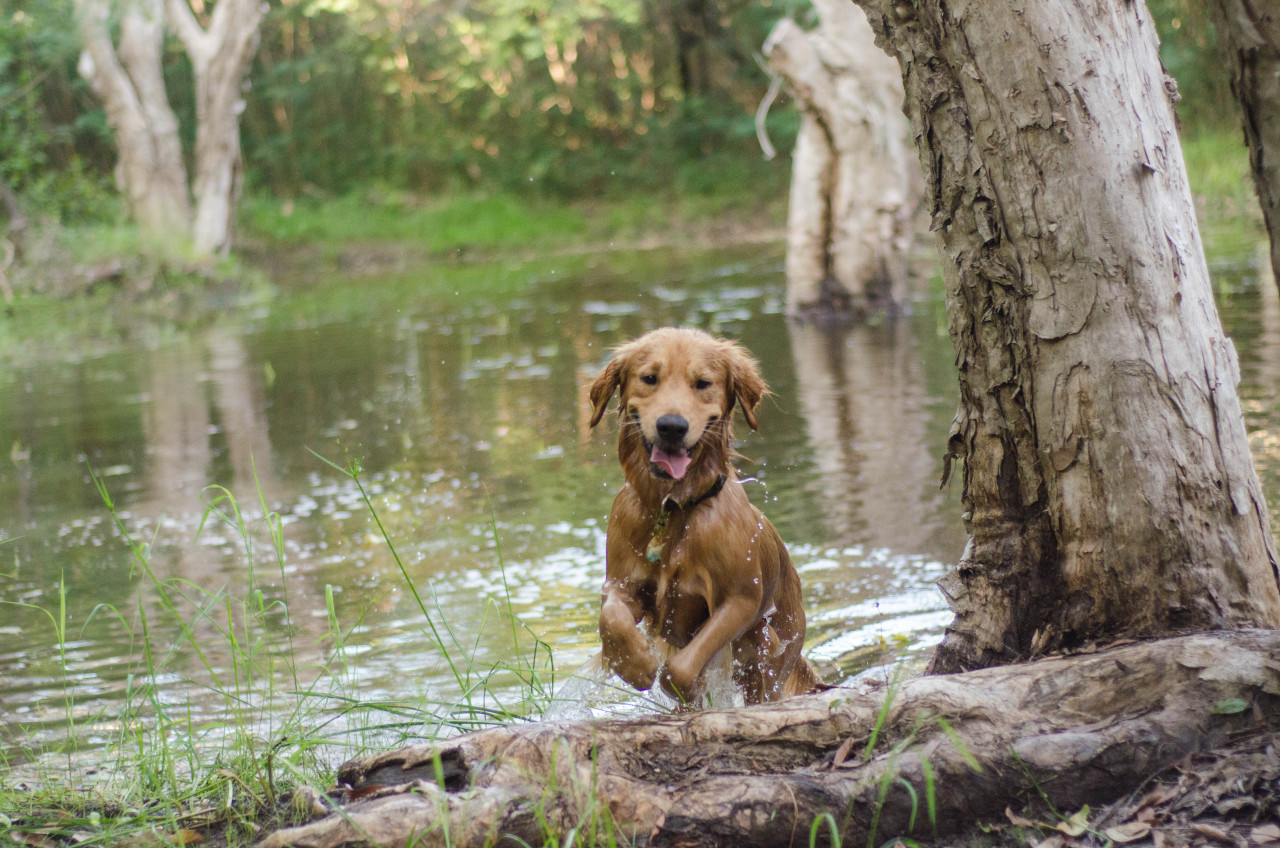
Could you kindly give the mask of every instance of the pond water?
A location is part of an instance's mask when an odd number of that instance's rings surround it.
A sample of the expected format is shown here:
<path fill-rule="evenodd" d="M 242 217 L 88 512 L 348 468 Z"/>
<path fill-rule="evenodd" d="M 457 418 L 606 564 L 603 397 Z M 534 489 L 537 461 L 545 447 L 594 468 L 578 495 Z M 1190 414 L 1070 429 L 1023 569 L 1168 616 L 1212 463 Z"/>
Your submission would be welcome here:
<path fill-rule="evenodd" d="M 282 293 L 256 313 L 179 336 L 94 350 L 11 351 L 0 379 L 0 569 L 0 616 L 0 752 L 15 763 L 74 734 L 81 748 L 104 747 L 161 720 L 173 735 L 235 724 L 252 707 L 254 734 L 270 739 L 276 710 L 295 710 L 304 692 L 309 720 L 338 728 L 352 703 L 377 706 L 428 736 L 433 722 L 456 723 L 458 700 L 494 667 L 510 667 L 545 642 L 561 683 L 595 656 L 606 515 L 620 480 L 612 418 L 590 432 L 585 390 L 614 345 L 660 325 L 694 325 L 740 339 L 755 353 L 775 394 L 759 410 L 759 434 L 738 428 L 751 497 L 777 524 L 801 572 L 810 624 L 806 652 L 833 682 L 924 655 L 950 618 L 934 583 L 964 547 L 956 484 L 939 491 L 940 454 L 954 409 L 955 377 L 941 306 L 923 295 L 904 319 L 842 331 L 795 326 L 784 320 L 780 245 L 718 251 L 625 253 L 479 265 L 443 265 L 396 276 L 281 280 Z M 1224 319 L 1240 350 L 1246 415 L 1276 526 L 1280 521 L 1280 303 L 1250 256 L 1216 264 Z M 515 672 L 490 678 L 474 722 L 522 707 Z M 535 658 L 545 681 L 551 674 L 541 649 Z M 94 475 L 114 502 L 108 510 Z"/>

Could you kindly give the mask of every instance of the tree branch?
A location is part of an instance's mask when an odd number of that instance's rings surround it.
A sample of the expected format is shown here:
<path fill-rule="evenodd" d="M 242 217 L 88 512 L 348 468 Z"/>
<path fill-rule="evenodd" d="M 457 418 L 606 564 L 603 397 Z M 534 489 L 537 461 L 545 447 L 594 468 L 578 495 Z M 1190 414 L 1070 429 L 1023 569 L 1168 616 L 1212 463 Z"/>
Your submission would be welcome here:
<path fill-rule="evenodd" d="M 200 68 L 207 66 L 212 59 L 217 47 L 218 43 L 201 25 L 195 16 L 187 0 L 165 0 L 168 20 L 171 28 L 183 44 L 193 64 Z M 222 0 L 215 7 L 214 16 L 215 20 L 229 0 Z"/>

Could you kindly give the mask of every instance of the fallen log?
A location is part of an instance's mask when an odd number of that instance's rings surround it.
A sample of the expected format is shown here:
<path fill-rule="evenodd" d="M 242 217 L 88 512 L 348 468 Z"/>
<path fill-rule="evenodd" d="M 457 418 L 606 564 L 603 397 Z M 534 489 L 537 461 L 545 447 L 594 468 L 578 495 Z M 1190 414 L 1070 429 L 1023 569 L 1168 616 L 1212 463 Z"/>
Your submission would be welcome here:
<path fill-rule="evenodd" d="M 771 705 L 619 720 L 527 724 L 488 730 L 351 761 L 340 768 L 341 791 L 316 802 L 337 798 L 340 808 L 311 823 L 273 833 L 261 848 L 494 844 L 507 836 L 534 845 L 563 840 L 570 831 L 645 845 L 807 846 L 813 827 L 819 844 L 828 844 L 832 829 L 849 845 L 909 834 L 917 839 L 957 832 L 1039 796 L 1063 811 L 1122 795 L 1191 752 L 1209 749 L 1232 736 L 1275 724 L 1280 717 L 1280 631 L 1253 630 L 1194 634 L 966 673 L 830 691 Z"/>

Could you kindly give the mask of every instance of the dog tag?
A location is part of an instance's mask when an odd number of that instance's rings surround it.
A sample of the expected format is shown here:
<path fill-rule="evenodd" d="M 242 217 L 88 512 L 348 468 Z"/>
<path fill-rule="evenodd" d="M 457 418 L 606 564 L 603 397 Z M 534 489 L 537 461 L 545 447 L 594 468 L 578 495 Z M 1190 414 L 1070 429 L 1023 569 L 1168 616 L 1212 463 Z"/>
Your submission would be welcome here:
<path fill-rule="evenodd" d="M 664 511 L 660 515 L 655 523 L 654 531 L 646 549 L 646 558 L 649 563 L 657 563 L 661 557 L 663 547 L 665 540 L 665 532 L 667 528 L 667 522 L 668 514 Z"/>

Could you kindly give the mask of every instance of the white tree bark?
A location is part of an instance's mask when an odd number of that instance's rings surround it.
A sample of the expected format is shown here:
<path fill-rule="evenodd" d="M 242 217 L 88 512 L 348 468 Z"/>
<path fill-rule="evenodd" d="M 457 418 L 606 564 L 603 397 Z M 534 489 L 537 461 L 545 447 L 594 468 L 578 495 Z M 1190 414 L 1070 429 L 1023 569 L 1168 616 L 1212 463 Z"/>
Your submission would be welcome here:
<path fill-rule="evenodd" d="M 836 314 L 859 315 L 896 308 L 904 298 L 913 214 L 920 201 L 919 169 L 912 156 L 907 123 L 901 112 L 902 86 L 895 63 L 876 46 L 864 15 L 849 2 L 816 0 L 821 26 L 806 34 L 791 19 L 779 21 L 763 48 L 772 68 L 782 76 L 800 108 L 801 126 L 793 161 L 788 228 L 787 276 L 789 316 L 819 318 Z"/>
<path fill-rule="evenodd" d="M 133 216 L 145 230 L 162 238 L 189 237 L 199 253 L 225 252 L 230 246 L 234 209 L 242 181 L 238 118 L 243 110 L 242 88 L 257 44 L 265 5 L 259 0 L 217 0 L 206 29 L 200 25 L 186 0 L 114 0 L 121 17 L 119 44 L 113 43 L 108 26 L 113 0 L 74 0 L 84 50 L 79 70 L 103 102 L 120 148 L 116 177 Z M 197 135 L 195 155 L 194 216 L 178 131 L 178 122 L 165 96 L 161 61 L 166 21 L 178 34 L 192 62 L 196 83 Z"/>
<path fill-rule="evenodd" d="M 242 165 L 239 132 L 240 116 L 244 109 L 242 91 L 253 56 L 257 50 L 261 21 L 267 8 L 263 0 L 219 0 L 214 9 L 207 29 L 200 26 L 186 0 L 166 0 L 169 18 L 192 62 L 196 89 L 197 123 L 194 192 L 196 207 L 192 236 L 197 250 L 204 253 L 226 252 L 230 246 L 235 208 L 242 182 Z"/>
<path fill-rule="evenodd" d="M 116 170 L 117 183 L 131 214 L 145 230 L 163 238 L 187 234 L 192 214 L 187 193 L 187 180 L 178 132 L 178 121 L 166 99 L 161 66 L 165 19 L 161 0 L 124 0 L 120 4 L 119 45 L 113 43 L 107 23 L 113 6 L 109 0 L 75 0 L 75 11 L 83 48 L 78 70 L 105 105 L 108 120 L 116 134 L 119 157 Z"/>
<path fill-rule="evenodd" d="M 880 39 L 899 59 L 943 265 L 951 337 L 956 348 L 961 397 L 948 448 L 964 465 L 962 495 L 972 541 L 943 587 L 957 615 L 936 655 L 935 670 L 956 670 L 1024 658 L 1044 649 L 1098 638 L 1280 623 L 1277 556 L 1261 489 L 1254 472 L 1236 388 L 1238 372 L 1234 348 L 1221 329 L 1193 212 L 1167 80 L 1159 63 L 1154 25 L 1142 3 L 1120 0 L 1025 3 L 1012 0 L 860 0 Z"/>

